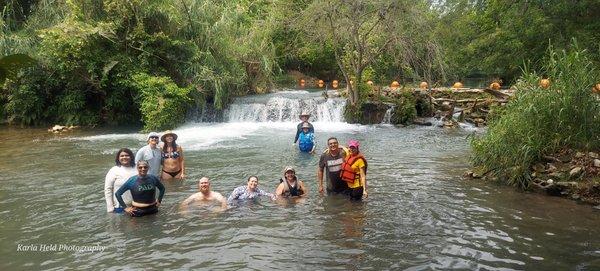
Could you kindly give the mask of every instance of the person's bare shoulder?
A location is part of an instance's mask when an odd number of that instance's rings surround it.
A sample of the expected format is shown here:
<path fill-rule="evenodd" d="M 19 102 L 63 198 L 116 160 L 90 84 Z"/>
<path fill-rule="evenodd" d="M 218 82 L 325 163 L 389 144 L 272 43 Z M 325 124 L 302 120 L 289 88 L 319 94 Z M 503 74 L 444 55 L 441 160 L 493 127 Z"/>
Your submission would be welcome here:
<path fill-rule="evenodd" d="M 219 192 L 211 191 L 211 198 L 217 199 L 218 200 L 222 198 L 224 198 Z"/>

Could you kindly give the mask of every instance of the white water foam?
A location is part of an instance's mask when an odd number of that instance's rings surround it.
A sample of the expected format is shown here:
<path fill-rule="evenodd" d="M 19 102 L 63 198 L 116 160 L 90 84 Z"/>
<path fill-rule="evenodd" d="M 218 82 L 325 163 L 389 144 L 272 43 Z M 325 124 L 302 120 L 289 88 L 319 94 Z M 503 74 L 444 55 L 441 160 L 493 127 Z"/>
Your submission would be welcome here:
<path fill-rule="evenodd" d="M 266 139 L 276 134 L 289 134 L 290 139 L 294 137 L 301 112 L 307 112 L 311 115 L 310 120 L 314 127 L 317 135 L 321 135 L 345 133 L 362 133 L 378 127 L 346 123 L 343 117 L 343 111 L 346 100 L 338 98 L 324 99 L 319 92 L 297 91 L 286 90 L 280 92 L 264 95 L 249 96 L 238 99 L 230 106 L 226 113 L 227 122 L 221 123 L 195 123 L 189 122 L 172 131 L 178 135 L 178 142 L 185 146 L 186 150 L 199 150 L 229 148 L 244 145 L 249 136 L 262 136 Z M 130 139 L 139 140 L 142 146 L 145 141 L 146 133 L 133 133 L 129 134 L 111 134 L 72 138 L 69 140 L 98 141 L 106 140 L 115 141 Z"/>
<path fill-rule="evenodd" d="M 172 131 L 178 135 L 177 142 L 185 146 L 185 150 L 200 150 L 226 148 L 231 148 L 243 143 L 249 136 L 264 136 L 267 138 L 274 133 L 288 134 L 292 140 L 296 130 L 297 122 L 232 122 L 230 123 L 188 123 Z M 366 131 L 369 127 L 355 124 L 350 124 L 343 122 L 311 122 L 319 134 L 350 133 L 358 133 Z M 125 139 L 132 139 L 139 140 L 142 146 L 145 141 L 146 133 L 132 133 L 130 134 L 110 134 L 68 138 L 68 140 L 79 140 L 92 142 L 111 141 L 117 141 Z M 110 149 L 109 153 L 113 153 L 114 150 Z"/>
<path fill-rule="evenodd" d="M 128 134 L 109 134 L 99 135 L 80 137 L 75 137 L 65 138 L 68 140 L 74 140 L 95 141 L 106 141 L 104 140 L 114 141 L 126 139 L 135 139 L 143 141 L 147 140 L 146 139 L 147 134 L 135 133 L 130 133 Z M 58 139 L 61 140 L 63 139 Z"/>

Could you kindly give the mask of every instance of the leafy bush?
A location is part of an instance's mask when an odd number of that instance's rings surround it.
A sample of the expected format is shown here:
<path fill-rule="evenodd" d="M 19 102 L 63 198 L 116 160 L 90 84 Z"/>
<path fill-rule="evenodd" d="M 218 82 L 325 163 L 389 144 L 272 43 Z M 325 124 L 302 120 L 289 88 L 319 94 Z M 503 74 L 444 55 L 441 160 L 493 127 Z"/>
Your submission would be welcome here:
<path fill-rule="evenodd" d="M 55 83 L 51 78 L 47 76 L 47 71 L 38 66 L 27 69 L 19 76 L 13 80 L 10 80 L 5 84 L 5 88 L 2 90 L 6 100 L 6 106 L 3 108 L 7 119 L 9 123 L 16 123 L 28 125 L 35 125 L 43 123 L 47 121 L 51 114 L 47 107 L 53 103 Z"/>
<path fill-rule="evenodd" d="M 543 72 L 552 82 L 548 89 L 543 89 L 537 85 L 540 78 L 535 72 L 525 72 L 516 85 L 517 94 L 514 100 L 509 103 L 503 113 L 490 123 L 487 134 L 480 138 L 474 138 L 471 143 L 473 150 L 472 160 L 475 166 L 482 166 L 508 184 L 525 189 L 530 186 L 531 166 L 541 159 L 543 155 L 550 154 L 564 147 L 592 149 L 600 148 L 600 104 L 597 96 L 591 92 L 592 85 L 600 81 L 598 70 L 589 60 L 585 51 L 581 51 L 576 48 L 569 51 L 560 51 L 550 50 Z"/>
<path fill-rule="evenodd" d="M 392 124 L 410 124 L 415 118 L 417 114 L 416 105 L 416 99 L 410 91 L 400 91 L 400 97 L 394 101 L 396 105 L 393 113 L 390 120 Z"/>
<path fill-rule="evenodd" d="M 133 86 L 137 89 L 139 96 L 140 109 L 145 131 L 172 129 L 184 122 L 186 114 L 186 110 L 188 106 L 192 101 L 188 96 L 191 90 L 191 87 L 182 88 L 178 87 L 169 77 L 160 77 L 152 76 L 144 73 L 140 73 L 133 76 Z"/>

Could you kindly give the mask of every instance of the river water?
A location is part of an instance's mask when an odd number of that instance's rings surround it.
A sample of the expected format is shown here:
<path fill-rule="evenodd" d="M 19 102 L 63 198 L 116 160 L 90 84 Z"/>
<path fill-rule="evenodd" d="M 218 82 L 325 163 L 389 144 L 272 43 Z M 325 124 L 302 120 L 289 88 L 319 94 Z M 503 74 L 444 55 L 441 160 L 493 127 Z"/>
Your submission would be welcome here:
<path fill-rule="evenodd" d="M 482 131 L 467 126 L 457 130 L 446 130 L 435 127 L 395 127 L 387 124 L 364 126 L 345 123 L 341 117 L 343 101 L 334 99 L 324 100 L 317 92 L 285 92 L 239 99 L 231 107 L 224 123 L 196 123 L 191 121 L 175 130 L 184 149 L 188 175 L 187 180 L 165 183 L 167 191 L 158 215 L 136 218 L 104 212 L 103 177 L 113 164 L 115 151 L 123 146 L 136 150 L 144 145 L 145 136 L 132 129 L 82 129 L 58 135 L 39 129 L 0 128 L 0 147 L 4 154 L 0 169 L 0 270 L 125 269 L 155 269 L 354 270 L 413 270 L 450 269 L 477 270 L 600 270 L 600 211 L 563 199 L 518 192 L 513 189 L 486 183 L 462 180 L 461 175 L 468 167 L 468 136 Z M 361 149 L 369 161 L 368 180 L 370 197 L 362 202 L 350 202 L 342 196 L 319 196 L 315 182 L 318 156 L 299 153 L 292 144 L 298 113 L 303 110 L 312 112 L 319 150 L 323 149 L 327 138 L 335 135 L 342 143 L 352 138 L 361 140 Z M 240 203 L 222 213 L 206 207 L 193 208 L 182 214 L 176 205 L 197 190 L 197 178 L 211 176 L 213 189 L 227 195 L 250 175 L 258 175 L 262 189 L 273 191 L 286 164 L 296 167 L 299 178 L 305 180 L 310 190 L 307 201 L 296 203 L 262 201 Z"/>

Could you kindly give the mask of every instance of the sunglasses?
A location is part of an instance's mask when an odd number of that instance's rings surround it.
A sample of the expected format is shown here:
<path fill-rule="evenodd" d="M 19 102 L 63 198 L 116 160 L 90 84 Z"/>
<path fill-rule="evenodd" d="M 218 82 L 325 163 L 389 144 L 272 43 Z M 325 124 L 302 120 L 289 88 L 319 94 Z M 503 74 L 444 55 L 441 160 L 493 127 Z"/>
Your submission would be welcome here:
<path fill-rule="evenodd" d="M 153 139 L 157 139 L 160 137 L 156 136 L 151 136 L 148 138 Z"/>

